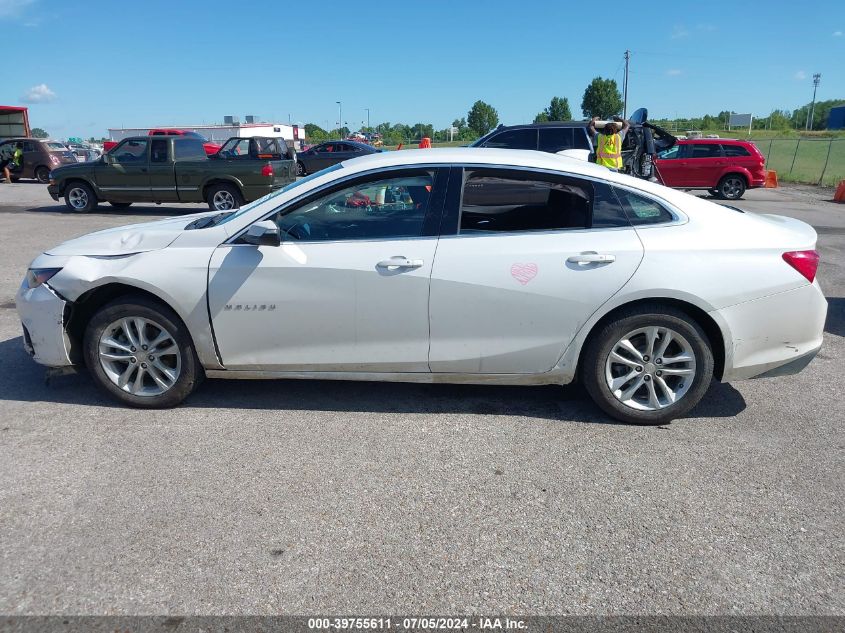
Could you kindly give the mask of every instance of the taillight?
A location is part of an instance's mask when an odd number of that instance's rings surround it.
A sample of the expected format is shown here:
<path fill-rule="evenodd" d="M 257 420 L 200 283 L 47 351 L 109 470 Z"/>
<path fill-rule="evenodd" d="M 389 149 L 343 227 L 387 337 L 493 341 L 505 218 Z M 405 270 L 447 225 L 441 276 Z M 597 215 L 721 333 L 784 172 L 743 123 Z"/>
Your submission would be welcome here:
<path fill-rule="evenodd" d="M 819 262 L 819 254 L 814 250 L 809 250 L 805 251 L 795 251 L 783 253 L 782 258 L 786 262 L 812 283 L 816 274 Z"/>
<path fill-rule="evenodd" d="M 59 158 L 53 154 L 50 154 L 49 157 L 50 162 L 54 165 L 59 165 L 61 162 Z"/>
<path fill-rule="evenodd" d="M 273 168 L 271 164 L 267 164 L 262 168 L 261 172 L 262 176 L 271 177 L 273 176 Z"/>

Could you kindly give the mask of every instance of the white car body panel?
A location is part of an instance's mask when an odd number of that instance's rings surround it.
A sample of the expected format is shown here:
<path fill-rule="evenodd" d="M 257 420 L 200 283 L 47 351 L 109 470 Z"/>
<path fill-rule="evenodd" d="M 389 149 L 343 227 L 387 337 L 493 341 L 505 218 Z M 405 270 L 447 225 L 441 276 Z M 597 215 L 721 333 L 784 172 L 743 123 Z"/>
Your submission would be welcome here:
<path fill-rule="evenodd" d="M 441 238 L 432 276 L 430 309 L 431 319 L 430 365 L 433 372 L 506 373 L 514 374 L 547 372 L 552 369 L 573 337 L 592 314 L 627 282 L 641 263 L 643 249 L 635 229 L 560 231 L 454 236 Z M 616 260 L 608 263 L 570 263 L 567 259 L 585 252 L 611 255 Z"/>
<path fill-rule="evenodd" d="M 429 340 L 428 305 L 429 283 L 437 238 L 338 242 L 287 243 L 279 247 L 265 246 L 223 245 L 214 252 L 209 273 L 209 306 L 223 364 L 230 369 L 282 370 L 412 372 L 427 372 Z M 422 266 L 411 269 L 378 269 L 376 264 L 395 256 L 418 260 Z"/>
<path fill-rule="evenodd" d="M 710 316 L 724 339 L 724 380 L 748 378 L 788 364 L 817 350 L 821 342 L 826 303 L 817 283 L 812 284 L 780 258 L 785 251 L 814 249 L 817 235 L 807 224 L 786 218 L 745 214 L 583 161 L 545 153 L 510 150 L 457 148 L 378 153 L 344 163 L 342 168 L 318 174 L 249 205 L 217 227 L 185 231 L 186 224 L 211 212 L 103 231 L 69 241 L 36 258 L 32 267 L 63 269 L 42 288 L 22 288 L 17 297 L 18 311 L 32 338 L 36 361 L 53 366 L 71 365 L 62 317 L 64 307 L 100 288 L 117 284 L 149 293 L 171 306 L 188 328 L 203 366 L 211 377 L 272 377 L 401 380 L 433 382 L 566 383 L 573 379 L 582 347 L 593 327 L 614 309 L 642 299 L 671 299 L 690 305 Z M 276 247 L 228 246 L 225 242 L 280 207 L 339 179 L 402 165 L 497 165 L 547 170 L 596 179 L 659 199 L 678 216 L 671 224 L 618 229 L 403 240 L 291 243 Z M 576 271 L 566 268 L 566 257 L 585 251 L 612 252 L 617 261 Z M 424 260 L 423 267 L 380 277 L 374 264 L 395 255 Z M 533 264 L 538 269 L 525 284 L 511 271 L 513 264 Z M 226 310 L 226 305 L 258 305 L 258 310 Z M 274 315 L 259 307 L 275 303 Z"/>

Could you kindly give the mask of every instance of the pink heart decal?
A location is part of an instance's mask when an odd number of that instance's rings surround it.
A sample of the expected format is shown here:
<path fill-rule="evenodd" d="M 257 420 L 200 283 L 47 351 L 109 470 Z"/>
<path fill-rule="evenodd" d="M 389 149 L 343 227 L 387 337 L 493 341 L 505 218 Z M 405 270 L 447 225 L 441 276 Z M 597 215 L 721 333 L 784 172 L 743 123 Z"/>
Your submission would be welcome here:
<path fill-rule="evenodd" d="M 513 278 L 517 280 L 520 284 L 525 285 L 535 278 L 538 273 L 538 266 L 534 263 L 514 263 L 511 267 L 510 271 Z"/>

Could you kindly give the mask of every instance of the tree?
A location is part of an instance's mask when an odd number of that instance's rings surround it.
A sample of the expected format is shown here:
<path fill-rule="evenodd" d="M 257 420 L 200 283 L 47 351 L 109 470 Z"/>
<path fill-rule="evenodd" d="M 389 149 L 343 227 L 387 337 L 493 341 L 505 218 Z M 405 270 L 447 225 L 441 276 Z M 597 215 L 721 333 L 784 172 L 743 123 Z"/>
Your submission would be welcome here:
<path fill-rule="evenodd" d="M 307 123 L 304 127 L 306 139 L 307 139 L 311 142 L 321 142 L 327 140 L 329 136 L 328 132 L 315 124 Z"/>
<path fill-rule="evenodd" d="M 623 101 L 615 80 L 595 77 L 585 90 L 581 106 L 583 115 L 588 118 L 595 116 L 602 117 L 609 117 L 621 114 L 623 107 Z"/>
<path fill-rule="evenodd" d="M 34 128 L 30 131 L 33 138 L 48 138 L 49 134 L 45 130 L 41 128 Z"/>
<path fill-rule="evenodd" d="M 467 116 L 467 124 L 470 129 L 480 136 L 485 134 L 489 131 L 497 126 L 499 121 L 498 114 L 495 108 L 484 102 L 479 100 L 474 103 Z"/>
<path fill-rule="evenodd" d="M 537 115 L 534 120 L 534 123 L 553 121 L 568 121 L 572 120 L 572 115 L 567 97 L 553 97 L 549 106 Z"/>

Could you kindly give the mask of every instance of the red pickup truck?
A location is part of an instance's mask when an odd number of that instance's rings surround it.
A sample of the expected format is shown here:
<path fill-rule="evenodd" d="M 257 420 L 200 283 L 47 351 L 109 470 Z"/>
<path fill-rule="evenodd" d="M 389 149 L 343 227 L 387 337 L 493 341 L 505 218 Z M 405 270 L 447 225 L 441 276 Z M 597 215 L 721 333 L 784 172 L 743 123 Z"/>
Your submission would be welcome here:
<path fill-rule="evenodd" d="M 178 129 L 162 128 L 157 128 L 149 131 L 147 135 L 152 136 L 168 135 L 187 136 L 203 140 L 203 146 L 206 154 L 210 156 L 216 154 L 221 147 L 221 145 L 210 141 L 201 135 L 195 132 Z M 118 141 L 105 141 L 103 144 L 103 151 L 108 152 L 118 144 Z"/>

